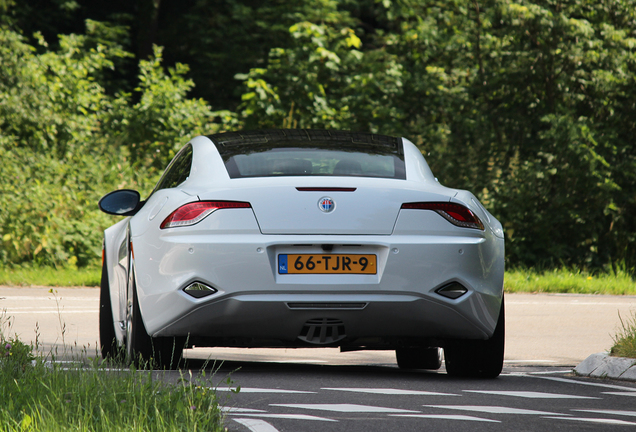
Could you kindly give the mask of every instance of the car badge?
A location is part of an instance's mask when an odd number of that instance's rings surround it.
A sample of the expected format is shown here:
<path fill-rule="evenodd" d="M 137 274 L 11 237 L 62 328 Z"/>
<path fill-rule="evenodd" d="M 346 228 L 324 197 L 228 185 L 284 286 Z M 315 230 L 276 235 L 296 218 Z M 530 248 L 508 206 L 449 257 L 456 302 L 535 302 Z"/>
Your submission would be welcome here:
<path fill-rule="evenodd" d="M 328 197 L 322 197 L 318 202 L 318 207 L 321 211 L 325 213 L 329 213 L 333 211 L 335 208 L 335 202 L 332 198 Z"/>

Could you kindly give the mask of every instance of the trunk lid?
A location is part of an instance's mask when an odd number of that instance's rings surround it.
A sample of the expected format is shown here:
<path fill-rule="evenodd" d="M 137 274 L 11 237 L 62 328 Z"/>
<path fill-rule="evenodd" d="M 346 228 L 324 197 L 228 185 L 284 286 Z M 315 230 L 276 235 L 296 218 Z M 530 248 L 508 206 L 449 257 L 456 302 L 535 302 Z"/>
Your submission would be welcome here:
<path fill-rule="evenodd" d="M 404 202 L 423 201 L 448 201 L 449 197 L 443 194 L 385 186 L 371 186 L 357 185 L 347 188 L 306 186 L 273 185 L 265 187 L 235 189 L 232 198 L 223 198 L 217 194 L 201 194 L 199 199 L 206 200 L 230 199 L 250 202 L 262 234 L 337 235 L 390 235 L 393 231 L 401 206 Z"/>

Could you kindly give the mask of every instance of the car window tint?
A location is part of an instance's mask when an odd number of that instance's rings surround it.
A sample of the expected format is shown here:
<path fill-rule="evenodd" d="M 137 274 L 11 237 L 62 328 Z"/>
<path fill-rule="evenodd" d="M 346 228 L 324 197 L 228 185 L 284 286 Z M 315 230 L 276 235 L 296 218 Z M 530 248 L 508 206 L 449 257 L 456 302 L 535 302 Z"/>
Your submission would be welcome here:
<path fill-rule="evenodd" d="M 162 176 L 153 192 L 158 190 L 176 187 L 185 181 L 189 177 L 191 169 L 193 151 L 192 146 L 189 144 L 181 150 L 175 157 Z"/>
<path fill-rule="evenodd" d="M 239 154 L 232 154 L 226 146 L 221 152 L 230 178 L 259 177 L 286 176 L 349 176 L 405 179 L 405 170 L 403 158 L 390 152 L 383 152 L 377 149 L 360 149 L 337 147 L 332 144 L 322 146 L 312 143 L 310 148 L 304 147 L 294 147 L 250 146 L 250 151 Z"/>
<path fill-rule="evenodd" d="M 217 134 L 208 136 L 216 144 L 231 178 L 285 176 L 349 176 L 406 179 L 402 139 L 394 137 L 369 133 L 304 129 L 282 129 L 276 130 L 242 131 Z"/>
<path fill-rule="evenodd" d="M 230 178 L 282 176 L 350 176 L 396 178 L 401 178 L 403 174 L 403 161 L 391 154 L 371 154 L 364 152 L 342 151 L 331 148 L 327 149 L 309 148 L 275 148 L 249 154 L 240 154 L 229 157 L 225 162 Z"/>

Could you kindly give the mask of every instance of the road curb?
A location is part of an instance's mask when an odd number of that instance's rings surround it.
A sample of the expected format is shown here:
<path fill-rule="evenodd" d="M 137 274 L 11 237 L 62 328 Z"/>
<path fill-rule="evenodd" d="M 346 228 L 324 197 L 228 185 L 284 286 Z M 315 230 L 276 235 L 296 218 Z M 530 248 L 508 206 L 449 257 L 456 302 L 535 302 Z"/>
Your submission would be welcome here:
<path fill-rule="evenodd" d="M 636 359 L 631 358 L 613 357 L 606 353 L 597 353 L 591 355 L 587 358 L 574 369 L 574 373 L 579 376 L 599 378 L 608 378 L 636 382 Z"/>

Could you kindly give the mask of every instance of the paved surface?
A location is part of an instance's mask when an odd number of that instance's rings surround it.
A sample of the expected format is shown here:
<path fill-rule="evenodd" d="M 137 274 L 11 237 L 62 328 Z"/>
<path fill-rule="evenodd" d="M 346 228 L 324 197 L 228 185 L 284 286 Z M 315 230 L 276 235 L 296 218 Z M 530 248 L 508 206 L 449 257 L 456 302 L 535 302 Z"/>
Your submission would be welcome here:
<path fill-rule="evenodd" d="M 458 432 L 491 431 L 539 431 L 543 430 L 576 431 L 610 431 L 636 427 L 636 384 L 577 378 L 568 375 L 569 371 L 551 367 L 532 368 L 506 367 L 503 374 L 495 380 L 484 380 L 451 378 L 442 372 L 405 371 L 393 366 L 324 366 L 309 364 L 279 364 L 252 362 L 226 362 L 216 373 L 212 382 L 218 384 L 217 393 L 227 415 L 225 423 L 230 432 L 325 431 L 369 432 L 429 430 Z M 221 380 L 231 372 L 232 386 Z M 168 372 L 176 380 L 180 378 L 179 374 Z M 241 385 L 238 393 L 231 392 Z"/>
<path fill-rule="evenodd" d="M 547 294 L 506 294 L 506 364 L 514 365 L 576 366 L 590 355 L 608 350 L 613 344 L 612 337 L 620 325 L 619 315 L 626 317 L 636 310 L 636 296 L 551 295 Z M 12 322 L 10 333 L 16 333 L 25 341 L 35 341 L 37 333 L 39 343 L 45 351 L 57 351 L 58 355 L 64 352 L 84 350 L 93 355 L 98 343 L 98 324 L 99 288 L 54 288 L 20 288 L 0 287 L 0 308 Z M 214 358 L 220 360 L 280 361 L 303 362 L 327 364 L 395 364 L 394 352 L 383 351 L 339 353 L 337 349 L 317 349 L 275 350 L 253 349 L 202 349 L 188 350 L 187 356 L 197 358 Z"/>
<path fill-rule="evenodd" d="M 620 326 L 620 316 L 625 317 L 636 312 L 636 296 L 575 295 L 559 294 L 508 294 L 506 298 L 507 336 L 507 359 L 546 359 L 561 365 L 577 365 L 591 354 L 609 350 L 613 344 L 613 337 Z"/>
<path fill-rule="evenodd" d="M 37 287 L 33 288 L 15 287 L 0 287 L 0 310 L 3 315 L 3 334 L 16 334 L 25 342 L 38 342 L 41 351 L 48 353 L 52 352 L 58 356 L 85 351 L 90 355 L 95 355 L 98 337 L 99 288 L 61 288 Z"/>

